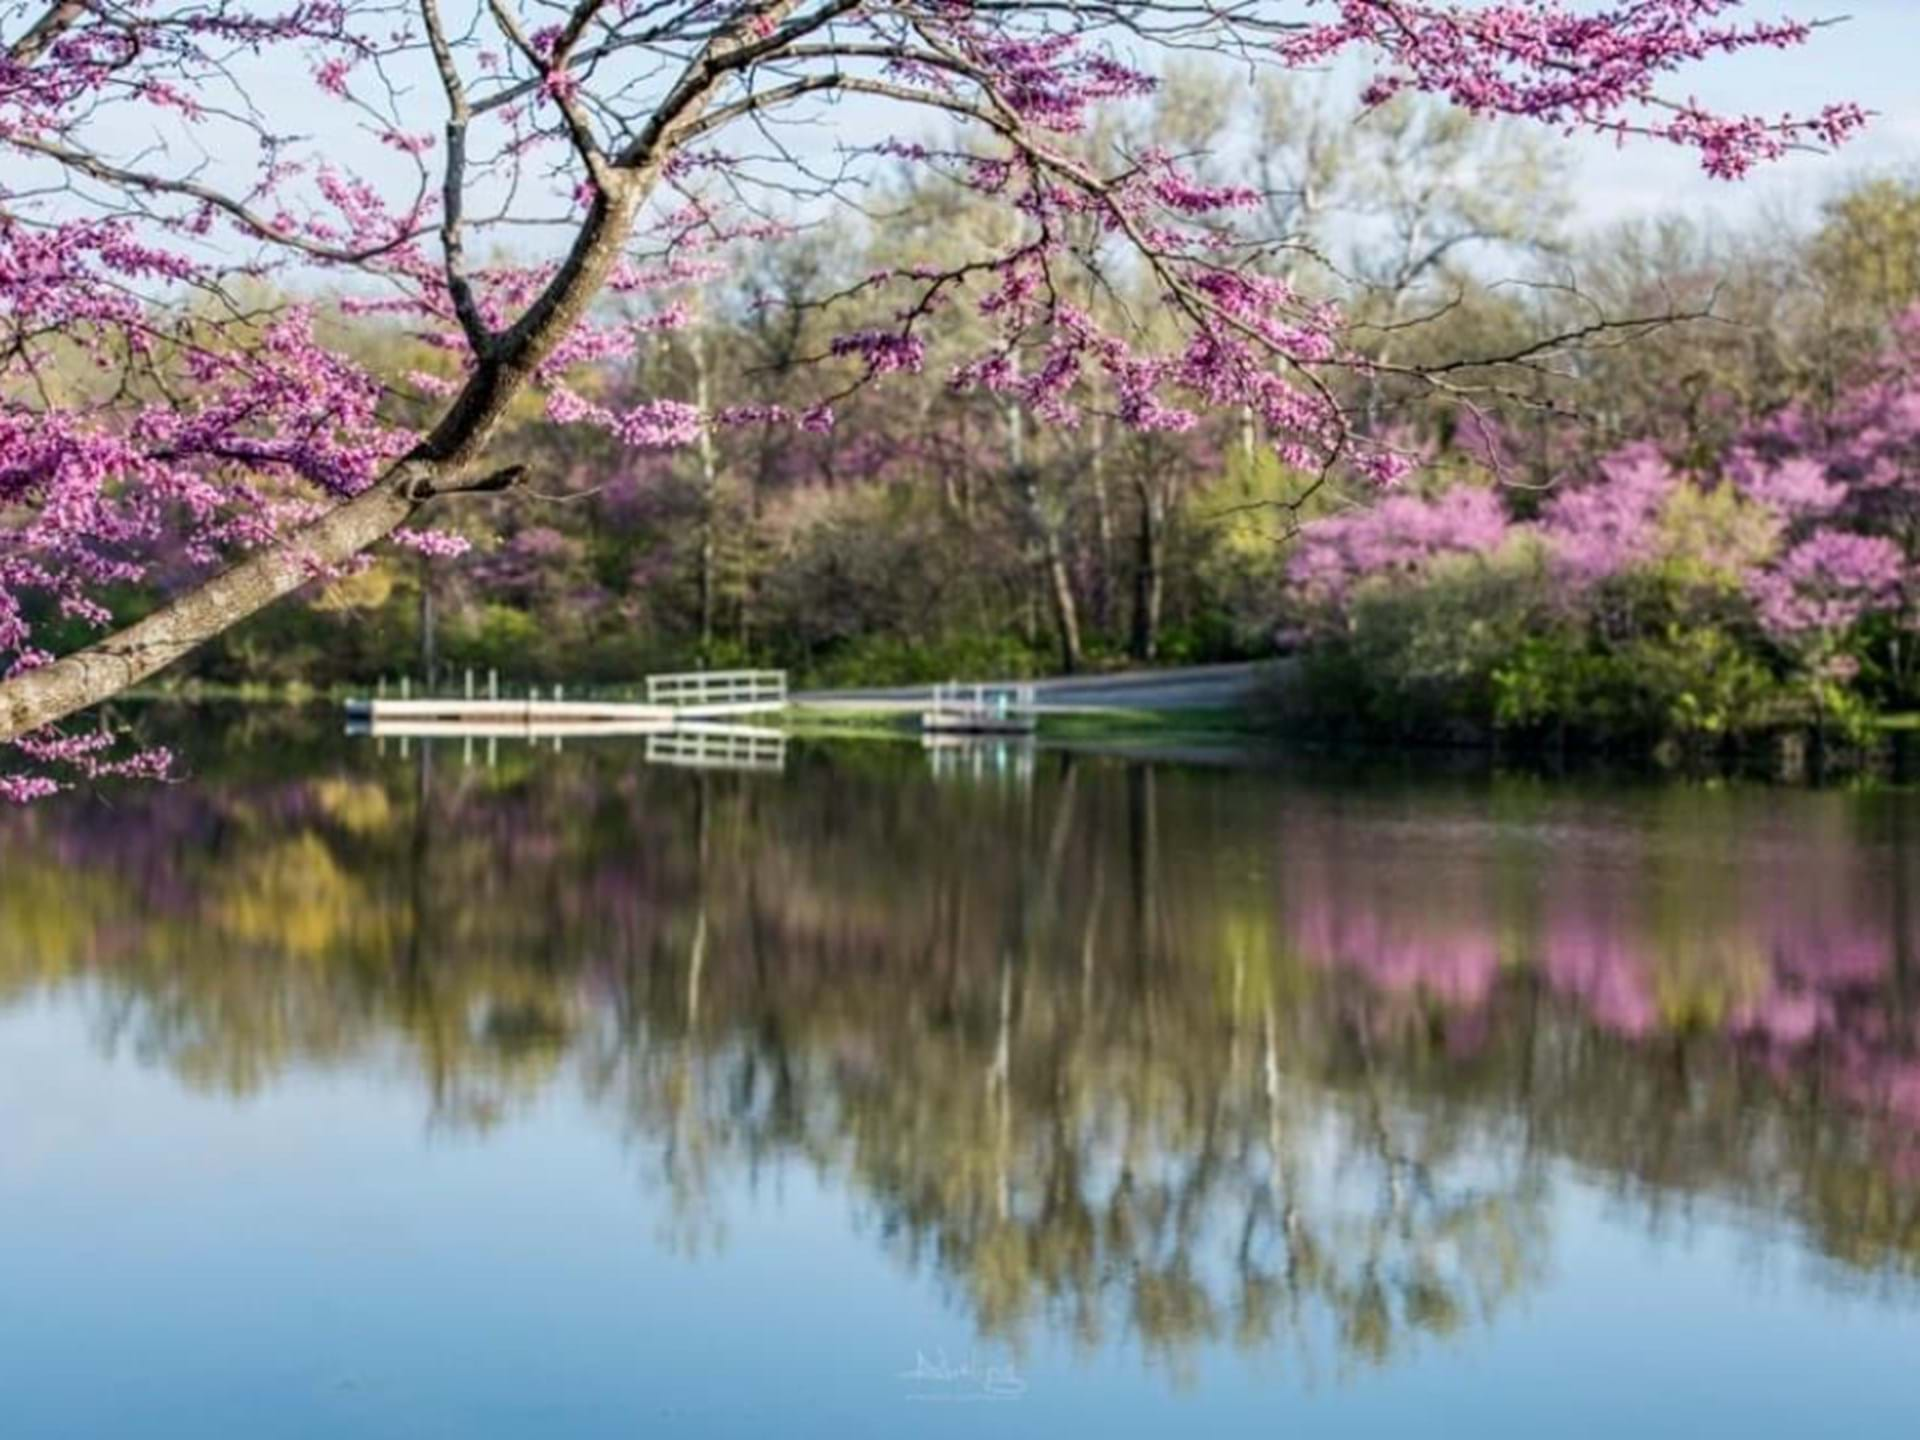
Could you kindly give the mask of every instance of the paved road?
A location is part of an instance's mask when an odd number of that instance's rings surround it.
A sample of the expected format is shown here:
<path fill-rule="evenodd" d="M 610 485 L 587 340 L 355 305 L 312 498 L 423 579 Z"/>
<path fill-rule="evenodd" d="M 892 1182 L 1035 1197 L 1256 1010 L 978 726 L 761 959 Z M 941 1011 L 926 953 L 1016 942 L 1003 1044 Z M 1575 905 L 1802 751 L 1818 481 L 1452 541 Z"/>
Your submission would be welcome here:
<path fill-rule="evenodd" d="M 1072 713 L 1110 709 L 1159 710 L 1229 708 L 1247 702 L 1287 661 L 1259 664 L 1228 664 L 1045 679 L 1028 682 L 1035 686 L 1037 709 L 1042 713 Z M 796 706 L 818 710 L 923 710 L 930 700 L 931 686 L 799 692 L 790 698 Z"/>

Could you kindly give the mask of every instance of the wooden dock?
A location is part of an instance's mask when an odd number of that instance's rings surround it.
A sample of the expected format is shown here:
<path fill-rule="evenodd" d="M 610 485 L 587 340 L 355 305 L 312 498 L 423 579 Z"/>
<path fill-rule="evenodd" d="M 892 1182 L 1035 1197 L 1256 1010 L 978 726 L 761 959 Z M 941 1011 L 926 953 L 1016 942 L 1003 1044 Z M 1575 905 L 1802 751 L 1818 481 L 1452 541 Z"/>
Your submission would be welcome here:
<path fill-rule="evenodd" d="M 487 695 L 478 695 L 470 673 L 463 694 L 412 696 L 404 687 L 398 699 L 383 695 L 349 700 L 345 707 L 350 733 L 414 737 L 545 738 L 552 736 L 652 735 L 667 732 L 687 723 L 782 712 L 787 706 L 787 676 L 783 671 L 729 671 L 650 676 L 645 683 L 647 701 L 567 699 L 557 685 L 551 696 L 500 697 L 497 681 L 490 678 Z"/>
<path fill-rule="evenodd" d="M 934 687 L 929 707 L 921 713 L 921 729 L 927 735 L 1033 735 L 1037 726 L 1036 691 L 1032 685 L 947 684 Z"/>
<path fill-rule="evenodd" d="M 670 727 L 678 717 L 670 707 L 630 703 L 541 699 L 465 700 L 452 698 L 349 700 L 346 707 L 349 726 L 374 726 L 387 733 L 398 733 L 403 726 L 419 732 L 519 734 L 531 729 L 573 730 L 617 728 L 642 732 Z"/>

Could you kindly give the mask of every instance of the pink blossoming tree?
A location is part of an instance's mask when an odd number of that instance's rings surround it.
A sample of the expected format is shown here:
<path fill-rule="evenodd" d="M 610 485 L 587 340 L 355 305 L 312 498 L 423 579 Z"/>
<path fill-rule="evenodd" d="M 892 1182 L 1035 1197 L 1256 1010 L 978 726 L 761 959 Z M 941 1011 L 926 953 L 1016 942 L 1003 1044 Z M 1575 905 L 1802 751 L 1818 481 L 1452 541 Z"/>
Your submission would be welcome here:
<path fill-rule="evenodd" d="M 1745 429 L 1725 449 L 1687 468 L 1654 443 L 1632 442 L 1590 466 L 1559 469 L 1555 490 L 1524 519 L 1531 492 L 1473 482 L 1397 497 L 1315 526 L 1294 546 L 1287 572 L 1308 643 L 1329 644 L 1358 629 L 1368 597 L 1390 596 L 1434 614 L 1442 582 L 1472 570 L 1520 575 L 1522 583 L 1475 620 L 1499 620 L 1505 637 L 1577 669 L 1591 660 L 1589 682 L 1610 670 L 1625 690 L 1654 691 L 1661 665 L 1681 655 L 1689 631 L 1700 641 L 1684 685 L 1691 692 L 1745 666 L 1756 681 L 1788 682 L 1793 699 L 1755 709 L 1752 718 L 1769 723 L 1810 714 L 1817 722 L 1865 723 L 1876 709 L 1902 709 L 1914 703 L 1920 612 L 1920 309 L 1888 318 L 1889 342 L 1829 397 L 1799 401 Z"/>
<path fill-rule="evenodd" d="M 1159 54 L 1201 51 L 1250 66 L 1309 67 L 1362 51 L 1376 73 L 1367 98 L 1424 91 L 1479 114 L 1690 147 L 1712 175 L 1732 177 L 1794 145 L 1838 143 L 1865 118 L 1846 103 L 1797 119 L 1712 114 L 1665 92 L 1688 65 L 1745 50 L 1805 43 L 1805 23 L 1740 18 L 1738 1 L 1396 0 L 990 5 L 951 0 L 145 0 L 15 0 L 0 14 L 0 635 L 0 737 L 42 764 L 8 793 L 35 794 L 56 783 L 48 767 L 159 766 L 163 756 L 109 762 L 98 738 L 62 737 L 52 726 L 167 666 L 236 622 L 389 539 L 439 553 L 457 543 L 415 528 L 435 503 L 519 481 L 488 456 L 509 408 L 537 394 L 555 424 L 595 426 L 643 450 L 683 446 L 725 423 L 830 427 L 834 393 L 925 365 L 927 331 L 950 306 L 973 306 L 991 339 L 951 376 L 1070 426 L 1094 403 L 1139 430 L 1184 430 L 1209 408 L 1250 414 L 1289 464 L 1391 483 L 1409 462 L 1350 423 L 1338 378 L 1361 365 L 1337 312 L 1261 269 L 1252 190 L 1199 182 L 1173 155 L 1149 151 L 1090 162 L 1080 142 L 1098 113 L 1150 93 Z M 728 248 L 778 240 L 777 216 L 851 203 L 864 177 L 901 162 L 934 170 L 1006 207 L 1009 237 L 956 266 L 900 266 L 861 286 L 891 303 L 891 323 L 844 334 L 825 359 L 820 405 L 711 414 L 674 395 L 611 408 L 579 379 L 687 320 L 666 294 L 708 274 Z M 370 374 L 328 345 L 322 307 L 260 304 L 263 294 L 337 293 L 339 310 L 400 322 L 448 358 L 439 374 Z M 115 631 L 110 592 L 146 577 L 158 554 L 187 558 L 192 578 L 153 614 Z M 1123 272 L 1156 313 L 1136 328 L 1072 302 Z M 920 116 L 966 128 L 965 150 L 913 143 Z M 52 654 L 48 637 L 79 625 L 102 633 Z M 599 307 L 608 292 L 659 303 Z"/>

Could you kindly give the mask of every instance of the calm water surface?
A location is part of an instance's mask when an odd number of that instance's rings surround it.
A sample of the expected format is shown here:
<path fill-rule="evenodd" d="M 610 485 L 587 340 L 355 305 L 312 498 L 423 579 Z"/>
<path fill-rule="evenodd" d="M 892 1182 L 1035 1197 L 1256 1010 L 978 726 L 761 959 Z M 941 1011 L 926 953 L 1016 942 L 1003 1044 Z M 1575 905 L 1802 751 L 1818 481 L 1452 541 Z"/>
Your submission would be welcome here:
<path fill-rule="evenodd" d="M 1041 753 L 1032 763 L 936 764 L 913 746 L 791 746 L 779 774 L 698 773 L 649 763 L 637 743 L 485 757 L 327 739 L 261 718 L 198 744 L 190 783 L 0 814 L 0 1436 L 1246 1435 L 1862 1435 L 1912 1433 L 1920 1401 L 1920 797 L 1375 774 Z"/>

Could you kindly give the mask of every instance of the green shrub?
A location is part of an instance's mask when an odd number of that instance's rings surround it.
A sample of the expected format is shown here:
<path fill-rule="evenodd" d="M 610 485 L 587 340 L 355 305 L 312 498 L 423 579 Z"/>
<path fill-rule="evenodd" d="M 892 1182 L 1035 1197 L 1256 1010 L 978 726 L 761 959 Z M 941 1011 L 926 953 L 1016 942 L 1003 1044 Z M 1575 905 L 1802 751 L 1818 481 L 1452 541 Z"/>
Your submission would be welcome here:
<path fill-rule="evenodd" d="M 1446 561 L 1417 578 L 1373 581 L 1347 603 L 1344 628 L 1317 636 L 1303 657 L 1293 715 L 1322 731 L 1394 738 L 1457 739 L 1503 736 L 1513 740 L 1639 747 L 1714 745 L 1805 713 L 1744 616 L 1743 601 L 1724 584 L 1659 571 L 1621 577 L 1574 608 L 1552 593 L 1531 555 L 1516 552 Z M 1836 725 L 1851 713 L 1836 696 L 1830 712 Z"/>
<path fill-rule="evenodd" d="M 923 643 L 888 634 L 865 636 L 843 643 L 803 668 L 803 684 L 809 688 L 869 688 L 959 680 L 1022 678 L 1042 673 L 1045 661 L 1015 636 L 974 632 L 957 632 Z"/>

